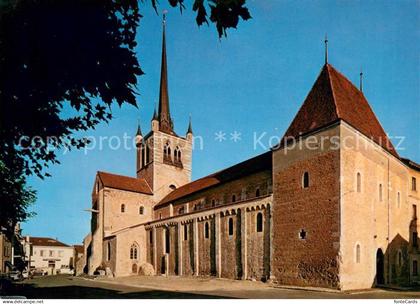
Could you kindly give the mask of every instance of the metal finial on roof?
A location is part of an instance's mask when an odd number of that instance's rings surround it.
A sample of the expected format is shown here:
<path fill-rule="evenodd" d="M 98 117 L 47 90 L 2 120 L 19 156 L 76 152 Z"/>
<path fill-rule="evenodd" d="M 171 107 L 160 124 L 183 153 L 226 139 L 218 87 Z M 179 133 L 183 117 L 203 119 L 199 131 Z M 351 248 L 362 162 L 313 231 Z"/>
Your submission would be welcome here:
<path fill-rule="evenodd" d="M 325 44 L 325 64 L 329 63 L 328 62 L 328 38 L 326 33 L 324 42 Z"/>
<path fill-rule="evenodd" d="M 359 89 L 362 93 L 363 91 L 363 72 L 361 67 L 360 71 L 360 75 L 359 73 L 360 79 Z"/>
<path fill-rule="evenodd" d="M 166 22 L 166 15 L 168 12 L 165 8 L 162 13 L 163 13 L 163 23 L 165 26 Z"/>

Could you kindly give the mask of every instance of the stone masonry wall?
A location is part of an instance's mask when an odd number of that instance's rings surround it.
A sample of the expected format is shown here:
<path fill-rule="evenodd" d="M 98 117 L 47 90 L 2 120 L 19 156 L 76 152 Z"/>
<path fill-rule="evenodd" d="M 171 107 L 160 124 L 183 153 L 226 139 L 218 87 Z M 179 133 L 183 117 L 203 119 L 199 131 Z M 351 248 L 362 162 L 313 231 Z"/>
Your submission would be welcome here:
<path fill-rule="evenodd" d="M 228 206 L 222 206 L 189 214 L 176 216 L 169 219 L 163 219 L 146 225 L 146 233 L 156 230 L 156 244 L 148 242 L 148 261 L 153 262 L 153 249 L 157 254 L 157 274 L 181 275 L 188 276 L 192 275 L 209 276 L 215 276 L 233 279 L 254 279 L 261 280 L 267 278 L 270 270 L 270 206 L 272 199 L 272 195 L 241 202 L 237 202 Z M 257 232 L 255 217 L 260 212 L 263 216 L 263 232 Z M 166 255 L 165 246 L 165 229 L 170 230 L 170 253 Z M 229 218 L 233 221 L 233 233 L 229 235 Z M 184 230 L 187 226 L 187 239 L 185 239 Z M 208 226 L 208 237 L 206 237 L 206 222 Z M 165 262 L 169 264 L 165 268 Z"/>
<path fill-rule="evenodd" d="M 273 257 L 272 269 L 277 281 L 281 284 L 307 286 L 316 286 L 338 288 L 339 284 L 339 267 L 338 262 L 339 240 L 339 203 L 340 187 L 339 183 L 340 157 L 339 150 L 332 150 L 328 145 L 322 149 L 311 150 L 300 147 L 290 151 L 276 150 L 273 155 L 273 196 Z M 316 134 L 319 136 L 335 136 L 339 134 L 337 127 Z M 309 188 L 302 188 L 302 179 L 304 172 L 309 172 Z M 306 234 L 304 239 L 300 238 L 300 231 Z"/>

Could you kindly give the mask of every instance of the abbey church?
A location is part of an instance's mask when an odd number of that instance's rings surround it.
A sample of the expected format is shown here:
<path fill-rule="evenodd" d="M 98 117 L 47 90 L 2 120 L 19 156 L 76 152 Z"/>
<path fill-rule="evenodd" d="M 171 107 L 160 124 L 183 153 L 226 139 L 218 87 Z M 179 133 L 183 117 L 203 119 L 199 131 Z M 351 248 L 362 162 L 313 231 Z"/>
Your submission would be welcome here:
<path fill-rule="evenodd" d="M 420 204 L 419 186 L 420 166 L 414 162 L 400 156 L 387 136 L 362 92 L 330 64 L 326 62 L 313 86 L 284 135 L 279 145 L 262 154 L 197 180 L 191 182 L 193 130 L 190 121 L 185 134 L 176 134 L 170 111 L 167 62 L 164 24 L 163 33 L 160 86 L 158 111 L 153 114 L 150 131 L 144 134 L 139 126 L 136 136 L 136 167 L 132 177 L 98 171 L 94 182 L 91 207 L 91 231 L 84 241 L 86 272 L 92 275 L 100 269 L 106 269 L 116 276 L 138 275 L 151 268 L 154 275 L 184 276 L 212 276 L 220 278 L 267 281 L 273 284 L 324 287 L 342 290 L 369 288 L 376 285 L 395 285 L 406 286 L 420 283 L 419 269 L 420 255 L 418 240 L 417 208 Z"/>

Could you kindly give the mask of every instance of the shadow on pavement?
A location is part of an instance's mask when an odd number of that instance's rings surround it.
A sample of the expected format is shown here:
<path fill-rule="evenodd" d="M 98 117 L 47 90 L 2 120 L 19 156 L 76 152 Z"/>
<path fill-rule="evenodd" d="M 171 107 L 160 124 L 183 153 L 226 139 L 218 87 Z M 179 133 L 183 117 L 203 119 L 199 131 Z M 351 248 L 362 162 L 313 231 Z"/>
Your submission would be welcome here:
<path fill-rule="evenodd" d="M 68 286 L 42 287 L 32 284 L 17 284 L 10 290 L 9 295 L 14 296 L 24 296 L 29 299 L 128 299 L 133 298 L 158 299 L 208 299 L 227 298 L 225 297 L 221 297 L 208 295 L 189 293 L 153 290 L 149 290 L 130 292 L 94 287 L 87 287 L 74 285 Z"/>

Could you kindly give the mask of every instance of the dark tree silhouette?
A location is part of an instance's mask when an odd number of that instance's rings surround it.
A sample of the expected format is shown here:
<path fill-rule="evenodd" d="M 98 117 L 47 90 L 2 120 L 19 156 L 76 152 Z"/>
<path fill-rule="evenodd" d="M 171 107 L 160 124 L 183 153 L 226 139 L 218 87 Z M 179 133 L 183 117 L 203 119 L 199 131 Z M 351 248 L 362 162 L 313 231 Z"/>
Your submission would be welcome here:
<path fill-rule="evenodd" d="M 1 180 L 0 189 L 0 228 L 5 228 L 9 238 L 12 239 L 13 229 L 16 223 L 24 221 L 34 213 L 28 213 L 28 207 L 36 200 L 36 192 L 27 186 L 25 176 L 18 171 L 6 167 L 3 162 L 0 161 L 0 182 Z"/>
<path fill-rule="evenodd" d="M 137 0 L 2 0 L 0 4 L 0 149 L 1 175 L 7 177 L 1 184 L 0 213 L 13 218 L 13 210 L 18 213 L 26 210 L 27 203 L 33 201 L 34 192 L 26 187 L 25 175 L 35 174 L 41 178 L 49 175 L 47 171 L 48 165 L 58 163 L 56 151 L 60 149 L 82 148 L 88 143 L 82 138 L 75 137 L 76 132 L 92 129 L 99 123 L 109 121 L 112 117 L 110 105 L 128 103 L 135 106 L 138 77 L 143 74 L 134 50 L 136 31 L 141 17 Z M 236 27 L 240 18 L 247 20 L 250 16 L 244 0 L 194 0 L 191 7 L 197 14 L 196 21 L 198 25 L 214 23 L 220 37 L 226 34 L 226 29 Z M 171 7 L 179 7 L 181 11 L 185 8 L 184 0 L 168 0 Z M 72 108 L 73 115 L 64 117 L 62 108 Z M 15 211 L 23 194 L 26 203 L 22 202 L 20 212 Z M 151 6 L 157 11 L 157 0 L 150 0 Z M 12 221 L 25 219 L 25 215 L 16 218 Z M 20 189 L 12 191 L 18 184 Z M 206 12 L 210 8 L 210 18 Z"/>

